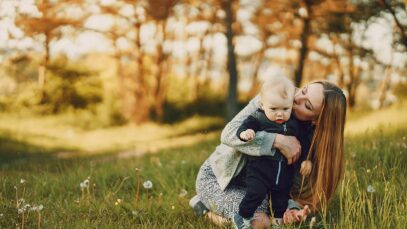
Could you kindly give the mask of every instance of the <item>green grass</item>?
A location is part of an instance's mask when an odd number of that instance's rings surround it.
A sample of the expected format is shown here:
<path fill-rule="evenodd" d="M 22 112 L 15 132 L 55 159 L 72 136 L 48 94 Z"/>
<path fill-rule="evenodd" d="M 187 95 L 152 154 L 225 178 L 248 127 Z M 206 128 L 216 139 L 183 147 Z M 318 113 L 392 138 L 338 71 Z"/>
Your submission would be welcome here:
<path fill-rule="evenodd" d="M 125 147 L 101 147 L 94 153 L 64 158 L 58 157 L 58 151 L 70 149 L 76 143 L 81 142 L 80 138 L 65 144 L 56 133 L 61 130 L 52 121 L 41 130 L 34 131 L 28 127 L 25 132 L 23 126 L 34 120 L 20 122 L 20 127 L 16 130 L 3 119 L 0 124 L 0 228 L 11 228 L 22 225 L 22 214 L 18 214 L 16 206 L 16 198 L 24 198 L 25 202 L 34 205 L 42 204 L 44 208 L 41 212 L 41 225 L 45 228 L 217 228 L 213 224 L 202 218 L 195 217 L 188 206 L 188 201 L 195 193 L 195 178 L 201 164 L 212 153 L 219 141 L 219 130 L 211 134 L 206 134 L 191 144 L 188 138 L 181 140 L 179 145 L 171 145 L 171 140 L 150 154 L 122 159 L 113 156 L 115 149 L 121 150 Z M 334 199 L 326 209 L 316 216 L 318 224 L 313 228 L 404 228 L 407 223 L 407 171 L 404 167 L 407 163 L 407 123 L 399 115 L 407 110 L 399 107 L 377 112 L 378 116 L 394 115 L 402 119 L 398 125 L 382 123 L 369 114 L 349 120 L 348 124 L 361 122 L 367 119 L 377 121 L 375 129 L 368 125 L 363 129 L 359 125 L 354 133 L 347 132 L 346 143 L 346 170 L 345 177 Z M 200 119 L 196 117 L 196 121 L 170 126 L 139 127 L 146 130 L 154 128 L 148 141 L 163 141 L 170 136 L 172 140 L 201 133 L 208 123 L 200 125 Z M 137 127 L 126 126 L 116 129 L 94 130 L 104 134 L 98 135 L 102 141 L 114 142 L 123 137 L 133 144 L 131 137 L 125 135 L 137 132 Z M 24 215 L 25 228 L 37 228 L 37 212 L 29 212 Z M 90 176 L 90 190 L 81 191 L 80 184 Z M 152 181 L 153 186 L 151 190 L 144 189 L 142 183 L 148 180 Z M 138 180 L 140 184 L 137 207 L 135 203 Z M 293 226 L 293 228 L 309 228 L 307 224 Z M 163 130 L 159 138 L 154 139 L 154 133 Z M 94 136 L 84 130 L 81 136 Z M 374 187 L 374 192 L 368 192 L 368 186 Z M 51 144 L 53 139 L 60 142 Z M 21 179 L 26 180 L 22 185 Z M 399 113 L 392 110 L 399 109 Z"/>

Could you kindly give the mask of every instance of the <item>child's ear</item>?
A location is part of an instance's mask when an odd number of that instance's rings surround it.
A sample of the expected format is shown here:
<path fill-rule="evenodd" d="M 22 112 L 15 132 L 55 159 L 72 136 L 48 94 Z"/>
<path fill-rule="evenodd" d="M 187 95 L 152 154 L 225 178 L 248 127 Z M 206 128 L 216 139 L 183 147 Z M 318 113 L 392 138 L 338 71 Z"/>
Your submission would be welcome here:
<path fill-rule="evenodd" d="M 260 107 L 263 111 L 264 109 L 263 104 L 264 103 L 260 102 Z"/>

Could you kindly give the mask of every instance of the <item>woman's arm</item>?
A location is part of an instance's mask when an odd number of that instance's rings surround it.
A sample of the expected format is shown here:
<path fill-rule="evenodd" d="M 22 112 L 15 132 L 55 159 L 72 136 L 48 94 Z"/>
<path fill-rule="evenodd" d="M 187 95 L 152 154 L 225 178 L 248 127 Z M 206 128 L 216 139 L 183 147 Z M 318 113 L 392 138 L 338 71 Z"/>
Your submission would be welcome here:
<path fill-rule="evenodd" d="M 226 145 L 230 146 L 243 153 L 248 155 L 255 156 L 267 155 L 270 156 L 274 155 L 275 151 L 272 147 L 276 134 L 272 133 L 268 133 L 264 131 L 257 132 L 254 139 L 246 142 L 239 139 L 236 134 L 238 129 L 244 121 L 250 115 L 254 113 L 260 107 L 259 102 L 259 96 L 257 96 L 250 101 L 246 107 L 241 110 L 224 128 L 221 135 L 221 142 Z"/>
<path fill-rule="evenodd" d="M 247 117 L 252 114 L 258 109 L 260 108 L 259 96 L 257 96 L 250 101 L 248 105 L 239 112 L 225 127 L 222 132 L 221 137 L 221 142 L 226 145 L 230 146 L 243 153 L 249 155 L 255 156 L 259 156 L 266 155 L 273 156 L 275 152 L 275 148 L 278 148 L 281 152 L 288 160 L 289 164 L 290 164 L 297 160 L 300 154 L 300 150 L 301 148 L 299 142 L 295 137 L 282 135 L 273 133 L 269 133 L 264 131 L 260 131 L 256 133 L 255 139 L 245 142 L 239 139 L 236 134 L 238 129 Z"/>

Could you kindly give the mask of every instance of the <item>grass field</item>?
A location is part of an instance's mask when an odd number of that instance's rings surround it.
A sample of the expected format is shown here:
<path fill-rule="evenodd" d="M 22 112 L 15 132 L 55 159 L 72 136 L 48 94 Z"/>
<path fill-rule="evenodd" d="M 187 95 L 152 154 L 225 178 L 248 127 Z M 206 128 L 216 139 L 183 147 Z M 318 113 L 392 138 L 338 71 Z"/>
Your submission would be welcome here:
<path fill-rule="evenodd" d="M 161 126 L 150 124 L 140 127 L 128 126 L 99 130 L 83 130 L 59 118 L 37 118 L 25 119 L 2 115 L 0 121 L 0 228 L 38 228 L 38 224 L 43 228 L 217 228 L 203 218 L 196 218 L 188 206 L 188 199 L 194 195 L 195 178 L 201 164 L 210 154 L 219 142 L 219 137 L 222 120 L 210 118 L 196 117 L 180 124 Z M 398 105 L 382 111 L 360 115 L 350 114 L 346 130 L 346 171 L 344 179 L 333 201 L 326 209 L 316 216 L 317 224 L 313 228 L 407 228 L 407 171 L 404 167 L 407 163 L 407 107 Z M 149 190 L 143 187 L 143 183 L 151 180 L 152 186 Z M 301 225 L 293 225 L 292 228 L 309 228 L 307 222 Z"/>

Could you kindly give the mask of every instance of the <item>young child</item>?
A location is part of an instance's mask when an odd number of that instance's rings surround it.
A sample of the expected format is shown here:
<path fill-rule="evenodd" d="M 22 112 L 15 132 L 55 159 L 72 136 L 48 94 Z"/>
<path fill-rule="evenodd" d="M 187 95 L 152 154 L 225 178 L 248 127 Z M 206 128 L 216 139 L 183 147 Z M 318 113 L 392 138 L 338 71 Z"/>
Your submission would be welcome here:
<path fill-rule="evenodd" d="M 257 208 L 269 193 L 271 200 L 271 205 L 275 219 L 273 223 L 278 225 L 282 223 L 282 218 L 288 204 L 289 194 L 293 178 L 294 170 L 298 163 L 293 165 L 288 165 L 285 157 L 277 150 L 273 156 L 247 156 L 246 177 L 247 192 L 239 206 L 239 213 L 234 216 L 233 221 L 235 228 L 251 228 L 250 222 Z M 298 136 L 298 121 L 291 114 L 295 91 L 295 87 L 289 79 L 281 76 L 269 78 L 262 86 L 260 94 L 260 109 L 246 119 L 237 131 L 237 136 L 243 141 L 249 141 L 255 138 L 256 131 L 264 131 L 293 136 Z M 303 176 L 309 175 L 311 171 L 312 163 L 308 160 L 302 162 L 300 171 Z"/>

